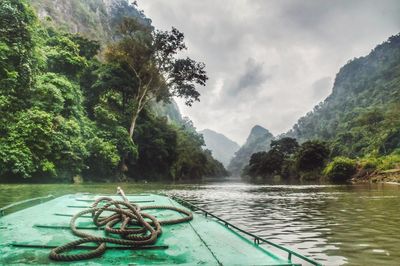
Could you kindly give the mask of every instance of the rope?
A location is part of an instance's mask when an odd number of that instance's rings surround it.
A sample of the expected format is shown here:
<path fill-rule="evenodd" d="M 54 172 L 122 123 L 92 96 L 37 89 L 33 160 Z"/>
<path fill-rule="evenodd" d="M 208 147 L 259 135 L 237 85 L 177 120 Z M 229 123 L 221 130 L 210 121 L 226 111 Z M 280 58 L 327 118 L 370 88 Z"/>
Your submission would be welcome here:
<path fill-rule="evenodd" d="M 70 228 L 73 234 L 82 238 L 58 247 L 52 250 L 49 255 L 50 259 L 58 261 L 71 261 L 84 260 L 99 257 L 106 252 L 107 247 L 106 244 L 111 243 L 131 247 L 137 247 L 145 245 L 151 245 L 155 243 L 162 232 L 161 225 L 167 225 L 181 223 L 189 221 L 193 219 L 193 214 L 189 211 L 171 206 L 144 206 L 140 207 L 136 204 L 129 202 L 122 190 L 119 188 L 118 192 L 125 201 L 120 201 L 107 197 L 101 197 L 97 199 L 90 208 L 82 211 L 74 215 L 70 222 Z M 86 214 L 92 214 L 93 222 L 97 227 L 104 227 L 106 233 L 106 237 L 100 237 L 80 231 L 76 228 L 76 220 Z M 142 210 L 149 210 L 154 209 L 172 210 L 184 214 L 184 217 L 170 220 L 158 220 L 152 215 L 142 212 Z M 67 252 L 85 243 L 96 243 L 97 246 L 92 250 L 86 253 L 72 254 Z M 112 213 L 107 216 L 102 216 L 103 212 Z"/>

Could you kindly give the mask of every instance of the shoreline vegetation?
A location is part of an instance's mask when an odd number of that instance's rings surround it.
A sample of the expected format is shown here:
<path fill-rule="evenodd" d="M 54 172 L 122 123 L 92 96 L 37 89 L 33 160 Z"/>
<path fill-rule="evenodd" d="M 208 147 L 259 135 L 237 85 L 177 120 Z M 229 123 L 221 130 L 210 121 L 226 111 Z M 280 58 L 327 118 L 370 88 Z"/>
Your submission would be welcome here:
<path fill-rule="evenodd" d="M 259 152 L 252 155 L 248 165 L 242 170 L 242 176 L 247 176 L 251 178 L 277 179 L 290 180 L 311 181 L 326 181 L 336 183 L 355 183 L 400 182 L 400 155 L 397 150 L 389 155 L 381 155 L 377 154 L 362 158 L 353 159 L 345 156 L 332 157 L 332 149 L 328 142 L 316 141 L 309 141 L 299 144 L 295 138 L 284 137 L 280 139 L 271 141 L 269 152 Z"/>

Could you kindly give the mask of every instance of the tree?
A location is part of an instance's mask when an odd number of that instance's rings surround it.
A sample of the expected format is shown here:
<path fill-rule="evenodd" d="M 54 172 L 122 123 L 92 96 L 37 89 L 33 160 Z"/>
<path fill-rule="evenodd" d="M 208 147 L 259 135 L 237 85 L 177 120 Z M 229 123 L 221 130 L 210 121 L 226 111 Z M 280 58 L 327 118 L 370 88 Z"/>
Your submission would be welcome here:
<path fill-rule="evenodd" d="M 318 141 L 306 141 L 301 145 L 297 154 L 296 159 L 297 168 L 301 171 L 310 171 L 321 168 L 324 166 L 329 156 L 329 150 L 326 144 L 322 142 Z"/>
<path fill-rule="evenodd" d="M 87 61 L 85 57 L 80 56 L 81 51 L 79 45 L 66 35 L 60 35 L 58 34 L 53 36 L 48 39 L 46 44 L 45 51 L 47 59 L 48 69 L 49 71 L 63 74 L 67 75 L 71 79 L 76 77 L 78 73 L 82 71 L 87 65 Z"/>
<path fill-rule="evenodd" d="M 79 35 L 71 34 L 67 34 L 68 37 L 79 46 L 79 55 L 86 58 L 88 61 L 97 55 L 100 49 L 100 45 L 98 41 L 90 40 L 86 38 Z"/>
<path fill-rule="evenodd" d="M 2 111 L 16 112 L 27 107 L 27 103 L 22 96 L 27 97 L 30 92 L 30 88 L 34 82 L 34 74 L 36 70 L 35 44 L 34 40 L 35 30 L 37 23 L 36 18 L 33 12 L 23 1 L 15 0 L 2 0 L 0 3 L 0 87 L 0 122 L 6 116 Z M 2 107 L 2 102 L 7 104 Z"/>
<path fill-rule="evenodd" d="M 247 170 L 247 174 L 251 176 L 267 176 L 275 174 L 281 174 L 282 165 L 284 161 L 284 154 L 280 151 L 276 149 L 272 149 L 267 152 L 262 152 L 254 153 L 251 157 Z"/>
<path fill-rule="evenodd" d="M 267 155 L 267 152 L 258 152 L 252 154 L 250 159 L 249 161 L 249 165 L 244 169 L 244 173 L 249 175 L 251 176 L 255 176 L 259 175 L 260 170 L 264 162 Z"/>
<path fill-rule="evenodd" d="M 365 112 L 360 114 L 356 121 L 356 125 L 364 126 L 368 131 L 372 133 L 376 133 L 379 129 L 379 124 L 385 119 L 384 115 L 381 110 L 377 109 L 372 109 L 374 110 L 369 110 Z"/>
<path fill-rule="evenodd" d="M 134 176 L 139 179 L 172 179 L 171 170 L 178 157 L 177 150 L 177 132 L 169 125 L 164 117 L 160 118 L 145 109 L 139 116 L 137 129 L 134 135 L 134 140 L 138 147 L 139 156 L 137 161 L 135 163 L 137 167 L 129 167 L 130 172 L 130 176 Z"/>
<path fill-rule="evenodd" d="M 140 113 L 143 109 L 152 99 L 168 101 L 172 96 L 176 96 L 185 98 L 186 104 L 190 106 L 194 101 L 199 101 L 200 94 L 196 89 L 196 85 L 205 85 L 207 78 L 204 64 L 195 61 L 189 58 L 181 59 L 175 57 L 178 52 L 186 49 L 184 41 L 184 35 L 175 28 L 170 31 L 160 31 L 141 24 L 133 18 L 125 18 L 119 26 L 118 32 L 120 36 L 120 41 L 109 46 L 106 51 L 105 56 L 108 62 L 117 65 L 123 69 L 136 79 L 129 88 L 130 93 L 125 96 L 133 101 L 131 112 L 131 116 L 129 130 L 130 137 L 132 137 L 135 129 L 137 119 Z"/>
<path fill-rule="evenodd" d="M 278 150 L 272 149 L 269 152 L 268 150 L 264 163 L 261 168 L 261 171 L 267 174 L 280 174 L 283 162 L 284 162 L 284 157 L 283 153 Z"/>
<path fill-rule="evenodd" d="M 299 145 L 296 139 L 288 137 L 285 137 L 278 140 L 272 140 L 270 145 L 271 149 L 273 149 L 279 151 L 286 157 L 296 152 L 299 146 Z"/>
<path fill-rule="evenodd" d="M 384 138 L 382 143 L 379 148 L 379 154 L 383 155 L 387 155 L 394 151 L 395 150 L 400 148 L 400 129 L 395 129 L 391 131 L 390 131 L 385 138 Z"/>

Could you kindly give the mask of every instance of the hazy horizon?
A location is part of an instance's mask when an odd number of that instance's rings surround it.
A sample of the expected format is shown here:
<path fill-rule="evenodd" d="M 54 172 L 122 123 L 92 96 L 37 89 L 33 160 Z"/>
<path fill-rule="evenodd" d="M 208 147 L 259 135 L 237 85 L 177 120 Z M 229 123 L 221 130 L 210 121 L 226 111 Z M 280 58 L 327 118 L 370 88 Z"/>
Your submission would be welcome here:
<path fill-rule="evenodd" d="M 197 102 L 191 107 L 187 107 L 178 98 L 178 105 L 183 115 L 190 117 L 199 130 L 207 128 L 223 134 L 238 143 L 243 144 L 252 127 L 257 124 L 263 126 L 276 135 L 286 132 L 295 124 L 297 120 L 330 94 L 336 73 L 349 59 L 366 55 L 376 46 L 400 31 L 400 1 L 380 1 L 378 6 L 375 1 L 320 1 L 316 2 L 302 1 L 267 1 L 253 0 L 217 1 L 149 0 L 138 2 L 139 6 L 152 21 L 155 27 L 164 30 L 176 27 L 185 34 L 185 38 L 188 48 L 187 55 L 195 59 L 206 63 L 209 80 L 206 88 L 200 88 L 201 102 Z"/>

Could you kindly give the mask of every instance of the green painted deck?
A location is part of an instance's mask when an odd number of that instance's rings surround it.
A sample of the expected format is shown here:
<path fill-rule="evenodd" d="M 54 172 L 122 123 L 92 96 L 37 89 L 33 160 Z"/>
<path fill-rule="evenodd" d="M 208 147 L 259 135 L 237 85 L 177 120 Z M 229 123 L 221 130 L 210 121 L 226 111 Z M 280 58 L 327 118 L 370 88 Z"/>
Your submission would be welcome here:
<path fill-rule="evenodd" d="M 258 245 L 211 217 L 196 212 L 192 221 L 174 225 L 162 225 L 163 233 L 157 241 L 154 249 L 144 249 L 130 250 L 118 249 L 112 244 L 106 244 L 109 248 L 102 257 L 85 261 L 73 262 L 55 262 L 47 258 L 51 248 L 79 238 L 70 233 L 69 226 L 70 216 L 80 211 L 86 207 L 90 207 L 92 201 L 102 195 L 84 194 L 63 196 L 49 201 L 5 216 L 0 218 L 0 265 L 18 264 L 76 265 L 210 265 L 295 265 L 286 258 L 276 256 L 262 245 Z M 181 208 L 185 208 L 179 203 L 165 196 L 151 194 L 127 195 L 129 200 L 141 206 L 150 205 L 169 205 Z M 77 226 L 92 234 L 104 236 L 104 231 L 95 228 L 90 217 L 78 219 Z M 168 210 L 145 210 L 143 211 L 154 215 L 160 220 L 175 218 L 181 214 Z M 29 247 L 14 246 L 15 244 L 33 246 Z M 120 200 L 120 196 L 113 196 L 113 198 Z"/>

